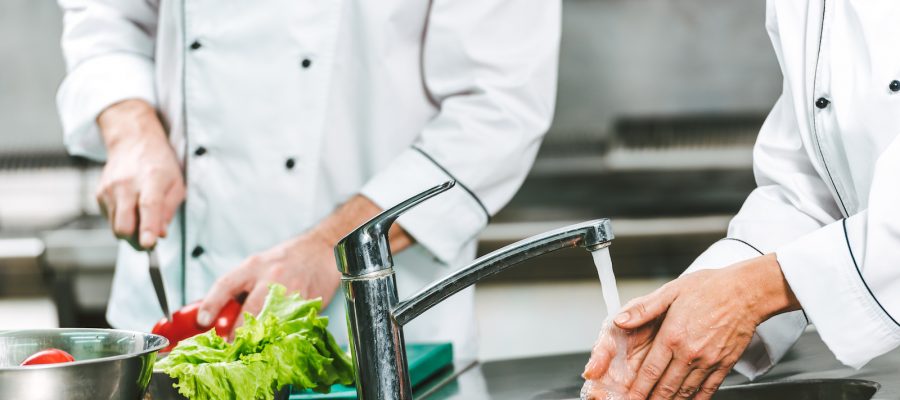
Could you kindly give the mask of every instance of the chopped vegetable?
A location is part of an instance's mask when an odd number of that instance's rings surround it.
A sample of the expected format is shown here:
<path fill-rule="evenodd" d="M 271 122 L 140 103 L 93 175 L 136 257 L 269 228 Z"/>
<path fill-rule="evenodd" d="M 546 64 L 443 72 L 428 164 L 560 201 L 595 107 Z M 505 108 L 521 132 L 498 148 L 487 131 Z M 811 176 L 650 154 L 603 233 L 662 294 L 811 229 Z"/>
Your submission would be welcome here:
<path fill-rule="evenodd" d="M 170 319 L 166 317 L 162 318 L 152 329 L 151 333 L 160 335 L 169 340 L 169 345 L 161 352 L 170 352 L 180 341 L 204 332 L 210 328 L 199 326 L 196 321 L 200 306 L 200 301 L 188 305 L 174 312 Z M 218 335 L 223 337 L 230 336 L 243 305 L 235 299 L 231 299 L 222 309 L 212 325 Z"/>
<path fill-rule="evenodd" d="M 50 348 L 38 352 L 25 359 L 21 364 L 22 366 L 63 363 L 70 362 L 74 362 L 75 358 L 69 353 L 59 349 L 54 348 Z"/>
<path fill-rule="evenodd" d="M 337 344 L 327 329 L 328 319 L 318 315 L 322 308 L 321 299 L 304 300 L 297 294 L 287 296 L 285 287 L 277 284 L 271 286 L 263 308 L 257 318 L 245 312 L 245 324 L 236 330 L 234 343 L 228 343 L 212 330 L 180 342 L 167 357 L 156 363 L 156 368 L 162 370 L 177 381 L 176 386 L 181 394 L 191 400 L 220 399 L 273 399 L 275 391 L 289 384 L 299 389 L 310 389 L 327 394 L 333 384 L 350 385 L 353 381 L 352 365 L 349 357 Z"/>

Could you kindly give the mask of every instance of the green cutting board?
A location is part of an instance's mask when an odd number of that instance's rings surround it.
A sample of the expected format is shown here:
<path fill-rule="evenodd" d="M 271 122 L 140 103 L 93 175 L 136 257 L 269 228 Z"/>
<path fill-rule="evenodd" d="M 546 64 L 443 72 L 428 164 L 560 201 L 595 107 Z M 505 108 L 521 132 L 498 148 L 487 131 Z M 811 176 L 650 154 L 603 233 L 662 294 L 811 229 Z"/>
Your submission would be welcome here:
<path fill-rule="evenodd" d="M 414 388 L 425 381 L 436 373 L 451 365 L 453 358 L 452 343 L 415 343 L 406 345 L 406 351 L 411 383 Z M 293 392 L 290 397 L 291 400 L 324 399 L 356 399 L 357 395 L 355 387 L 339 385 L 333 385 L 330 394 L 315 393 L 309 390 L 305 391 Z"/>

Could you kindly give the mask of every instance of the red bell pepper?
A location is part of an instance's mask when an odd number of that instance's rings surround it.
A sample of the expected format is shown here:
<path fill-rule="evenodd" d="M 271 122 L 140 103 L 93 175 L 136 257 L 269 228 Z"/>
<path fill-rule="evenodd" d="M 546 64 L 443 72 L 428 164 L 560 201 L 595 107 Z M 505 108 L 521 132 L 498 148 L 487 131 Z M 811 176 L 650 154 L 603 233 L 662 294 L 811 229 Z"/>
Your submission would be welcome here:
<path fill-rule="evenodd" d="M 234 326 L 242 308 L 242 304 L 235 299 L 231 299 L 223 308 L 213 322 L 212 326 L 201 327 L 196 321 L 200 306 L 200 301 L 189 304 L 173 313 L 171 319 L 164 317 L 152 328 L 152 333 L 165 337 L 169 340 L 169 346 L 161 351 L 168 352 L 177 345 L 180 341 L 208 331 L 210 328 L 214 328 L 217 335 L 227 337 L 232 333 Z"/>

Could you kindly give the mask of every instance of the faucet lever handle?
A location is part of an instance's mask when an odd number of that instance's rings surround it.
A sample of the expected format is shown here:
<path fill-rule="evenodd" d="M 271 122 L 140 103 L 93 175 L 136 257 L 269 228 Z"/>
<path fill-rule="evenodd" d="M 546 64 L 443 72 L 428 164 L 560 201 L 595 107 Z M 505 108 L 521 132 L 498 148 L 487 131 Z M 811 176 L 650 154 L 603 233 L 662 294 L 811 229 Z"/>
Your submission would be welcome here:
<path fill-rule="evenodd" d="M 433 197 L 450 189 L 455 186 L 456 180 L 451 180 L 428 189 L 406 200 L 383 212 L 362 226 L 362 228 L 372 224 L 375 229 L 380 231 L 380 233 L 386 235 L 394 221 L 401 215 L 412 208 Z"/>
<path fill-rule="evenodd" d="M 335 254 L 338 268 L 345 276 L 354 277 L 365 275 L 389 268 L 393 266 L 387 235 L 390 228 L 397 218 L 410 209 L 431 198 L 452 188 L 456 184 L 455 180 L 451 180 L 426 190 L 384 211 L 363 224 L 339 241 L 335 248 Z"/>

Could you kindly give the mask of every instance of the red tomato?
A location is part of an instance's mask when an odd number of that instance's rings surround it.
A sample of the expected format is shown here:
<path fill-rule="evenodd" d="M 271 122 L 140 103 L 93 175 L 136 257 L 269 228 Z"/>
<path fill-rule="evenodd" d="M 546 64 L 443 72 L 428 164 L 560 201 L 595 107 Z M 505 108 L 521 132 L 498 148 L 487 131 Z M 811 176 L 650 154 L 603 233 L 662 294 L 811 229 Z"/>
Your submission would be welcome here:
<path fill-rule="evenodd" d="M 191 303 L 173 313 L 171 320 L 164 318 L 159 321 L 153 328 L 151 332 L 165 337 L 169 340 L 169 346 L 162 350 L 162 352 L 168 352 L 177 345 L 180 341 L 202 333 L 207 331 L 211 328 L 215 328 L 216 334 L 222 337 L 230 336 L 237 318 L 241 310 L 242 306 L 237 300 L 231 299 L 223 308 L 215 319 L 212 327 L 204 327 L 200 326 L 196 323 L 197 315 L 199 311 L 200 302 Z"/>
<path fill-rule="evenodd" d="M 38 352 L 25 359 L 20 366 L 62 363 L 71 362 L 75 361 L 74 357 L 68 353 L 60 349 L 50 348 Z"/>
<path fill-rule="evenodd" d="M 168 339 L 171 334 L 171 325 L 166 317 L 161 318 L 154 326 L 151 331 L 151 333 L 159 335 L 167 338 Z"/>

